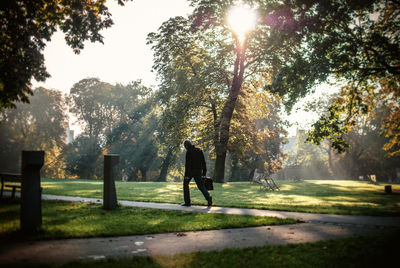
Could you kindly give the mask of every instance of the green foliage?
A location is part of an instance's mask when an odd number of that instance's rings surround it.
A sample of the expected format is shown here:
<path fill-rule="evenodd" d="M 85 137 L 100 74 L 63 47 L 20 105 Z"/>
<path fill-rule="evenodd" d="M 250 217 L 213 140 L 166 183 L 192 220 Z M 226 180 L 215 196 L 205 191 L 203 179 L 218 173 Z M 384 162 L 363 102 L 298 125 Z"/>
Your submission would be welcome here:
<path fill-rule="evenodd" d="M 153 106 L 153 100 L 151 94 L 151 89 L 142 85 L 140 80 L 132 82 L 125 86 L 121 84 L 113 85 L 103 82 L 96 78 L 86 78 L 73 85 L 69 98 L 71 107 L 70 111 L 76 115 L 84 127 L 84 132 L 65 152 L 70 174 L 83 178 L 95 178 L 101 176 L 101 154 L 106 153 L 120 154 L 120 168 L 123 176 L 131 180 L 137 180 L 139 171 L 143 181 L 147 179 L 147 171 L 155 168 L 158 164 L 157 154 L 158 150 L 155 135 L 157 128 L 158 118 Z"/>
<path fill-rule="evenodd" d="M 120 154 L 120 167 L 123 176 L 130 180 L 139 180 L 139 172 L 140 174 L 140 180 L 147 181 L 147 172 L 151 170 L 157 171 L 159 164 L 158 154 L 159 146 L 156 139 L 158 131 L 158 118 L 157 111 L 154 106 L 154 100 L 150 89 L 142 85 L 140 81 L 135 81 L 126 86 L 120 85 L 115 86 L 113 90 L 114 95 L 113 102 L 115 113 L 120 114 L 119 123 L 107 135 L 105 147 L 109 153 Z"/>
<path fill-rule="evenodd" d="M 400 84 L 399 80 L 395 81 L 387 79 L 382 79 L 380 85 L 382 89 L 382 93 L 381 96 L 383 97 L 385 105 L 386 105 L 390 112 L 382 121 L 382 132 L 388 140 L 385 144 L 383 148 L 387 153 L 388 157 L 400 157 L 400 108 L 398 104 L 400 103 L 400 90 L 393 90 L 393 88 L 399 88 Z"/>
<path fill-rule="evenodd" d="M 234 113 L 232 118 L 231 129 L 231 138 L 229 142 L 228 147 L 231 156 L 230 181 L 247 180 L 251 180 L 256 168 L 268 174 L 276 173 L 282 168 L 283 154 L 281 151 L 281 146 L 286 136 L 286 132 L 283 127 L 284 123 L 279 115 L 280 111 L 280 101 L 278 96 L 270 94 L 264 91 L 256 91 L 254 88 L 244 85 Z"/>
<path fill-rule="evenodd" d="M 385 157 L 384 145 L 388 143 L 388 138 L 382 135 L 382 122 L 389 112 L 389 111 L 385 105 L 374 110 L 374 116 L 369 119 L 359 120 L 353 130 L 343 137 L 349 143 L 350 147 L 343 156 L 344 157 L 337 160 L 338 168 L 350 175 L 351 177 L 356 178 L 361 175 L 365 177 L 370 174 L 375 174 L 378 181 L 394 180 L 397 176 L 396 171 L 400 164 L 400 157 L 396 156 L 389 158 Z"/>
<path fill-rule="evenodd" d="M 311 134 L 309 140 L 319 145 L 324 138 L 330 139 L 333 147 L 342 152 L 348 147 L 341 136 L 349 132 L 357 122 L 357 117 L 370 115 L 378 98 L 390 103 L 389 119 L 383 124 L 385 133 L 391 139 L 385 147 L 392 156 L 399 154 L 399 142 L 397 133 L 399 96 L 398 92 L 400 68 L 399 62 L 400 48 L 400 26 L 399 5 L 398 1 L 309 1 L 297 0 L 299 1 L 283 1 L 283 4 L 292 2 L 291 9 L 293 16 L 287 23 L 294 23 L 303 27 L 296 29 L 301 35 L 300 45 L 294 47 L 295 56 L 288 59 L 276 72 L 271 88 L 286 98 L 288 107 L 292 106 L 297 100 L 311 90 L 313 85 L 329 79 L 342 88 L 342 95 L 340 100 L 332 103 L 328 110 L 328 114 L 323 116 L 314 126 L 314 130 Z"/>
<path fill-rule="evenodd" d="M 330 163 L 330 167 L 335 176 L 343 178 L 351 178 L 355 179 L 362 176 L 373 174 L 377 175 L 377 179 L 383 181 L 396 179 L 396 169 L 399 165 L 399 158 L 394 155 L 389 159 L 385 157 L 385 147 L 390 141 L 388 136 L 382 135 L 388 130 L 383 127 L 389 115 L 393 113 L 386 101 L 378 100 L 374 100 L 374 108 L 370 107 L 364 112 L 370 114 L 369 118 L 362 116 L 352 117 L 352 124 L 344 124 L 340 121 L 345 115 L 344 106 L 349 104 L 346 97 L 342 95 L 326 100 L 324 106 L 328 106 L 330 111 L 327 116 L 323 114 L 324 107 L 314 107 L 322 116 L 313 126 L 313 130 L 309 132 L 307 140 L 316 143 L 321 143 L 324 137 L 320 134 L 325 132 L 329 140 L 328 142 L 330 147 L 340 149 L 339 153 L 345 153 L 341 156 L 329 151 Z M 327 121 L 332 118 L 333 111 L 338 107 L 339 103 L 343 103 L 341 111 L 336 110 L 335 121 L 328 123 Z M 356 109 L 362 106 L 361 102 L 359 105 L 355 105 Z M 330 126 L 335 130 L 326 130 Z M 337 128 L 340 124 L 341 128 Z"/>
<path fill-rule="evenodd" d="M 307 141 L 319 145 L 327 138 L 331 141 L 332 147 L 336 149 L 339 153 L 343 153 L 348 147 L 349 149 L 349 144 L 343 139 L 343 135 L 349 132 L 349 126 L 344 124 L 341 120 L 341 116 L 344 110 L 336 106 L 330 106 L 328 112 L 329 114 L 321 116 L 319 120 L 313 124 L 313 128 L 310 132 Z"/>
<path fill-rule="evenodd" d="M 102 170 L 101 167 L 102 161 L 101 157 L 102 151 L 102 146 L 107 136 L 118 123 L 121 118 L 121 114 L 116 112 L 114 104 L 113 85 L 103 82 L 96 78 L 86 78 L 74 84 L 70 91 L 68 98 L 71 113 L 77 117 L 83 129 L 83 133 L 78 137 L 64 151 L 66 162 L 66 169 L 69 174 L 74 177 L 89 179 L 95 179 L 101 177 Z"/>
<path fill-rule="evenodd" d="M 78 54 L 84 47 L 84 41 L 89 40 L 93 42 L 102 42 L 103 38 L 99 31 L 105 28 L 109 28 L 112 24 L 111 15 L 105 5 L 106 0 L 95 1 L 87 0 L 77 1 L 61 0 L 63 1 L 47 0 L 28 1 L 18 0 L 4 1 L 0 6 L 0 37 L 0 108 L 16 107 L 14 102 L 22 101 L 29 104 L 29 95 L 33 94 L 31 87 L 31 80 L 43 81 L 50 76 L 47 72 L 44 63 L 43 51 L 47 41 L 51 40 L 53 33 L 59 29 L 64 32 L 67 44 Z M 119 0 L 120 5 L 125 1 Z"/>
<path fill-rule="evenodd" d="M 85 179 L 95 179 L 102 178 L 103 168 L 102 169 L 103 159 L 101 158 L 102 152 L 101 147 L 97 140 L 93 138 L 85 136 L 78 136 L 72 143 L 67 145 L 64 150 L 63 153 L 65 160 L 65 170 L 69 176 L 74 177 Z"/>
<path fill-rule="evenodd" d="M 121 118 L 120 114 L 116 113 L 113 105 L 115 96 L 113 96 L 113 86 L 107 83 L 103 82 L 96 78 L 86 78 L 74 84 L 70 91 L 69 97 L 70 107 L 70 112 L 77 117 L 84 128 L 84 134 L 94 139 L 98 139 L 99 142 L 105 139 L 105 135 L 111 131 L 114 126 Z"/>
<path fill-rule="evenodd" d="M 242 106 L 240 110 L 236 108 L 242 97 L 246 98 L 243 92 L 245 88 L 252 88 L 256 92 L 270 82 L 272 70 L 279 57 L 288 51 L 277 39 L 269 38 L 271 26 L 266 24 L 260 17 L 258 26 L 242 43 L 225 22 L 226 13 L 234 1 L 191 1 L 195 11 L 188 18 L 180 17 L 172 18 L 162 24 L 158 32 L 149 34 L 148 41 L 154 51 L 154 68 L 158 73 L 161 83 L 159 95 L 163 105 L 164 130 L 179 134 L 173 142 L 178 145 L 177 138 L 181 143 L 185 136 L 189 136 L 200 143 L 207 145 L 216 156 L 214 178 L 218 181 L 224 181 L 225 158 L 228 151 L 232 152 L 237 151 L 244 152 L 258 134 L 254 126 L 240 130 L 239 126 L 247 126 L 256 122 L 254 116 Z M 266 16 L 272 10 L 270 5 L 266 5 L 264 1 L 243 1 L 253 4 L 258 3 L 261 15 Z M 242 122 L 233 122 L 236 112 L 236 119 Z M 186 131 L 189 127 L 193 131 Z"/>
<path fill-rule="evenodd" d="M 398 74 L 399 68 L 396 63 L 399 53 L 398 36 L 398 1 L 304 1 L 300 0 L 294 2 L 292 6 L 294 16 L 290 22 L 302 25 L 296 30 L 301 30 L 303 46 L 297 47 L 296 51 L 298 56 L 289 61 L 277 77 L 285 80 L 290 91 L 301 81 L 305 81 L 305 86 L 311 85 L 319 80 L 324 80 L 332 74 L 339 77 L 344 77 L 348 82 L 365 81 L 373 77 L 385 77 L 388 72 L 394 75 Z M 300 71 L 301 77 L 294 77 L 295 71 Z M 290 99 L 295 100 L 296 96 Z"/>
<path fill-rule="evenodd" d="M 140 170 L 141 180 L 143 181 L 147 181 L 147 172 L 151 169 L 157 170 L 159 164 L 158 163 L 157 155 L 158 149 L 154 134 L 156 127 L 157 120 L 149 114 L 147 118 L 142 118 L 129 124 L 122 124 L 109 135 L 107 145 L 111 153 L 119 154 L 122 160 L 120 166 L 122 173 L 126 176 L 128 180 L 139 180 L 138 173 Z"/>
<path fill-rule="evenodd" d="M 31 104 L 17 104 L 17 109 L 5 109 L 0 115 L 0 170 L 19 173 L 20 171 L 20 159 L 22 150 L 44 150 L 46 153 L 45 160 L 45 164 L 42 170 L 44 175 L 53 177 L 64 176 L 63 166 L 64 167 L 63 159 L 61 152 L 65 144 L 65 131 L 68 124 L 67 117 L 65 113 L 66 107 L 61 93 L 55 90 L 50 90 L 40 87 L 33 91 L 35 95 L 31 99 Z"/>

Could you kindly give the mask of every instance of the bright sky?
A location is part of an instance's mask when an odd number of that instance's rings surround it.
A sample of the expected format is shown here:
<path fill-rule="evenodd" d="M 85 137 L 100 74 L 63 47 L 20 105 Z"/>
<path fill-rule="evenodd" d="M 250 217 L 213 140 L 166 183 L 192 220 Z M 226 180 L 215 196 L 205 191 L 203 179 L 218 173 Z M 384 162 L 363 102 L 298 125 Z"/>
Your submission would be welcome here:
<path fill-rule="evenodd" d="M 101 32 L 104 37 L 104 44 L 86 42 L 85 47 L 79 55 L 74 54 L 71 48 L 67 46 L 62 33 L 56 33 L 48 44 L 44 52 L 46 67 L 51 76 L 43 83 L 33 82 L 34 87 L 41 86 L 51 89 L 56 89 L 68 94 L 73 84 L 85 78 L 96 77 L 111 84 L 120 83 L 126 84 L 140 78 L 146 86 L 153 86 L 157 85 L 155 73 L 151 72 L 153 61 L 153 56 L 150 46 L 146 44 L 146 38 L 149 32 L 155 32 L 163 22 L 174 16 L 187 16 L 191 10 L 186 0 L 135 0 L 127 3 L 123 6 L 119 6 L 115 0 L 109 0 L 107 4 L 112 15 L 114 26 Z M 295 124 L 289 131 L 289 135 L 294 135 L 298 126 L 305 127 L 318 117 L 312 114 L 294 110 L 286 119 Z M 79 126 L 72 124 L 76 136 L 80 131 Z M 323 87 L 317 91 L 326 91 Z"/>
<path fill-rule="evenodd" d="M 320 115 L 317 111 L 313 112 L 312 111 L 308 112 L 304 111 L 304 107 L 306 103 L 315 99 L 319 99 L 322 95 L 326 93 L 329 95 L 339 91 L 339 89 L 332 87 L 327 84 L 321 84 L 315 88 L 315 93 L 310 94 L 294 105 L 294 106 L 290 115 L 283 114 L 281 115 L 284 120 L 287 120 L 293 125 L 287 129 L 289 136 L 295 136 L 297 129 L 303 129 L 308 130 L 314 122 L 318 119 Z"/>
<path fill-rule="evenodd" d="M 104 37 L 104 44 L 87 42 L 79 55 L 74 54 L 71 48 L 66 45 L 63 35 L 60 31 L 54 35 L 44 51 L 46 67 L 51 76 L 43 83 L 33 82 L 34 87 L 41 86 L 52 89 L 58 89 L 68 94 L 73 84 L 87 77 L 96 77 L 111 84 L 120 83 L 126 84 L 134 80 L 141 79 L 146 86 L 156 85 L 155 74 L 151 72 L 153 56 L 150 46 L 146 44 L 146 38 L 149 32 L 156 32 L 163 22 L 173 16 L 186 16 L 191 10 L 186 0 L 135 0 L 127 3 L 123 6 L 119 6 L 116 0 L 110 0 L 106 2 L 114 22 L 113 26 L 101 32 Z"/>

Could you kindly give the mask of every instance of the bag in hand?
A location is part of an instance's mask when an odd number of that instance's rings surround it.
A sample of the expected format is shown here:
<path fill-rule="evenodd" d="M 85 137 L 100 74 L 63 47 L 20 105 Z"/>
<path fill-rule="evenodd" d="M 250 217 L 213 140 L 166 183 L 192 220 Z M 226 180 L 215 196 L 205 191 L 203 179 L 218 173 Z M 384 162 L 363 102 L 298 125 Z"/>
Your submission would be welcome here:
<path fill-rule="evenodd" d="M 204 181 L 204 184 L 207 190 L 211 190 L 215 189 L 213 187 L 213 182 L 212 178 L 208 177 L 203 177 Z"/>

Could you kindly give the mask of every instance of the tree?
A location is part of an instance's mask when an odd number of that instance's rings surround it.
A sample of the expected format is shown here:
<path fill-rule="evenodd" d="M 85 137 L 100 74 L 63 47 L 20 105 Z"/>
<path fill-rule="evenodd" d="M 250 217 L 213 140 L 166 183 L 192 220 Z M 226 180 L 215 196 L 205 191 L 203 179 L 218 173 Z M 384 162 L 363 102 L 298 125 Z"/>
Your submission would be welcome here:
<path fill-rule="evenodd" d="M 96 179 L 100 178 L 103 174 L 101 157 L 102 153 L 102 149 L 97 139 L 96 138 L 82 135 L 76 138 L 72 143 L 67 145 L 63 150 L 63 154 L 65 157 L 65 161 L 66 165 L 65 169 L 69 176 L 77 177 L 84 179 Z"/>
<path fill-rule="evenodd" d="M 144 179 L 148 170 L 152 167 L 153 159 L 157 159 L 157 149 L 154 144 L 153 133 L 157 127 L 152 113 L 152 104 L 150 97 L 151 89 L 142 85 L 140 80 L 132 82 L 125 86 L 120 84 L 114 85 L 103 82 L 96 78 L 86 78 L 73 85 L 69 98 L 70 102 L 70 111 L 76 115 L 84 128 L 79 141 L 71 145 L 75 149 L 69 149 L 66 153 L 76 155 L 67 157 L 70 172 L 78 175 L 86 164 L 80 162 L 91 161 L 87 169 L 91 173 L 85 173 L 84 177 L 96 178 L 97 169 L 89 167 L 97 162 L 101 153 L 116 153 L 121 155 L 120 165 L 125 174 L 131 177 L 139 171 Z"/>
<path fill-rule="evenodd" d="M 159 154 L 162 159 L 162 163 L 161 163 L 159 176 L 157 180 L 161 182 L 166 182 L 168 173 L 170 168 L 175 162 L 177 158 L 183 137 L 182 132 L 173 132 L 171 128 L 167 126 L 168 119 L 162 115 L 158 119 L 159 124 L 158 125 L 157 137 Z"/>
<path fill-rule="evenodd" d="M 388 144 L 389 138 L 383 135 L 383 123 L 390 113 L 390 109 L 386 102 L 377 100 L 375 104 L 376 107 L 372 110 L 369 119 L 364 116 L 359 116 L 354 119 L 357 120 L 351 130 L 347 133 L 342 134 L 342 138 L 349 146 L 342 155 L 334 152 L 331 141 L 325 140 L 318 149 L 323 153 L 323 149 L 327 153 L 330 172 L 336 177 L 345 179 L 350 178 L 356 179 L 360 176 L 364 176 L 372 174 L 376 174 L 379 180 L 395 179 L 395 170 L 399 163 L 399 157 L 393 157 L 389 158 L 385 157 L 384 144 Z M 307 104 L 307 110 L 311 110 L 324 116 L 325 110 L 344 96 L 335 94 L 330 96 L 326 96 Z M 312 144 L 301 144 L 304 148 L 309 147 L 313 148 Z M 299 155 L 306 155 L 304 152 Z"/>
<path fill-rule="evenodd" d="M 109 152 L 119 154 L 121 158 L 120 165 L 124 175 L 128 175 L 128 180 L 139 180 L 139 173 L 141 176 L 141 180 L 146 181 L 148 171 L 158 169 L 159 165 L 158 152 L 158 145 L 156 139 L 158 124 L 158 118 L 156 109 L 154 109 L 154 101 L 151 95 L 151 90 L 145 87 L 138 81 L 131 84 L 124 88 L 121 84 L 116 91 L 116 96 L 119 90 L 124 90 L 126 94 L 120 94 L 125 98 L 115 99 L 115 103 L 119 103 L 126 100 L 129 95 L 129 104 L 124 107 L 122 115 L 124 118 L 118 126 L 114 128 L 112 132 L 108 134 L 106 148 Z"/>
<path fill-rule="evenodd" d="M 22 150 L 44 150 L 46 153 L 45 164 L 42 170 L 45 176 L 52 177 L 62 177 L 64 173 L 63 169 L 64 163 L 61 152 L 65 145 L 65 140 L 66 128 L 68 124 L 68 119 L 65 112 L 66 108 L 62 94 L 56 90 L 50 90 L 40 87 L 33 91 L 35 96 L 31 98 L 31 104 L 17 104 L 17 109 L 6 109 L 0 115 L 1 124 L 0 125 L 0 170 L 20 173 L 20 156 Z"/>
<path fill-rule="evenodd" d="M 269 93 L 261 89 L 257 83 L 244 84 L 239 96 L 235 110 L 232 117 L 230 129 L 230 139 L 228 145 L 228 159 L 230 159 L 231 167 L 226 169 L 230 174 L 229 180 L 244 180 L 251 179 L 256 168 L 263 170 L 266 174 L 271 174 L 278 171 L 281 164 L 282 157 L 280 147 L 287 132 L 283 128 L 283 123 L 279 116 L 280 108 L 280 102 L 278 96 Z M 213 113 L 207 112 L 207 107 L 201 107 L 197 113 L 198 119 L 189 127 L 189 133 L 194 133 L 198 138 L 198 142 L 205 148 L 209 148 L 209 155 L 215 158 L 215 150 L 212 145 L 215 144 Z"/>
<path fill-rule="evenodd" d="M 151 33 L 148 38 L 148 42 L 153 45 L 155 58 L 154 67 L 161 79 L 162 100 L 164 105 L 174 106 L 169 111 L 174 110 L 179 113 L 181 134 L 191 120 L 196 120 L 195 114 L 200 112 L 199 107 L 207 107 L 208 112 L 212 114 L 213 126 L 212 135 L 216 158 L 214 172 L 214 178 L 221 183 L 224 179 L 225 162 L 229 144 L 232 118 L 243 85 L 249 86 L 252 82 L 259 81 L 263 86 L 271 83 L 271 75 L 277 62 L 284 61 L 288 52 L 288 48 L 297 42 L 298 37 L 294 29 L 290 28 L 280 29 L 281 23 L 275 26 L 275 22 L 266 20 L 267 16 L 275 14 L 274 8 L 275 4 L 263 1 L 242 1 L 251 4 L 258 3 L 260 17 L 257 27 L 243 41 L 225 24 L 225 17 L 229 9 L 236 1 L 192 1 L 192 4 L 195 8 L 193 14 L 189 18 L 177 17 L 164 22 L 157 33 Z"/>
<path fill-rule="evenodd" d="M 117 96 L 114 96 L 115 92 L 114 87 L 110 84 L 101 81 L 97 78 L 85 78 L 74 84 L 70 91 L 69 97 L 70 107 L 70 112 L 74 114 L 80 121 L 84 130 L 84 134 L 92 138 L 99 139 L 99 142 L 104 141 L 107 134 L 111 133 L 112 129 L 121 121 L 121 113 L 117 110 L 114 102 Z"/>
<path fill-rule="evenodd" d="M 0 43 L 0 108 L 16 107 L 15 102 L 21 101 L 29 104 L 29 96 L 33 94 L 31 87 L 31 80 L 43 81 L 50 76 L 47 72 L 44 63 L 43 50 L 55 31 L 59 29 L 65 33 L 65 39 L 68 45 L 78 54 L 84 47 L 84 41 L 89 40 L 93 42 L 103 42 L 103 38 L 99 31 L 112 25 L 111 15 L 105 5 L 106 0 L 95 1 L 91 0 L 37 0 L 33 1 L 13 0 L 6 0 L 0 4 Z M 118 4 L 122 5 L 127 0 L 118 0 Z"/>
<path fill-rule="evenodd" d="M 330 139 L 334 148 L 343 151 L 348 147 L 342 136 L 350 132 L 356 123 L 358 116 L 367 116 L 371 114 L 378 99 L 388 101 L 390 111 L 388 119 L 383 122 L 384 132 L 391 139 L 385 148 L 393 152 L 389 155 L 399 155 L 400 144 L 398 128 L 400 71 L 400 15 L 400 2 L 395 0 L 359 1 L 350 0 L 342 1 L 314 1 L 298 0 L 296 1 L 282 1 L 298 13 L 293 21 L 301 25 L 301 45 L 295 47 L 296 56 L 290 58 L 277 69 L 271 88 L 287 98 L 287 103 L 290 107 L 301 95 L 310 91 L 314 85 L 320 82 L 330 80 L 342 88 L 342 97 L 337 99 L 328 109 L 329 113 L 323 116 L 314 126 L 314 131 L 310 133 L 309 140 L 319 145 L 326 137 Z"/>
<path fill-rule="evenodd" d="M 382 134 L 382 122 L 390 112 L 387 106 L 377 102 L 377 107 L 372 111 L 373 115 L 371 118 L 359 117 L 357 122 L 353 129 L 350 132 L 343 136 L 343 138 L 349 145 L 349 147 L 342 156 L 336 156 L 337 159 L 335 164 L 338 168 L 335 170 L 341 170 L 341 175 L 352 178 L 357 178 L 360 176 L 366 177 L 367 175 L 374 174 L 377 176 L 377 180 L 384 181 L 391 180 L 396 178 L 396 169 L 400 164 L 400 157 L 393 156 L 389 158 L 385 157 L 384 144 L 387 144 L 389 139 Z"/>

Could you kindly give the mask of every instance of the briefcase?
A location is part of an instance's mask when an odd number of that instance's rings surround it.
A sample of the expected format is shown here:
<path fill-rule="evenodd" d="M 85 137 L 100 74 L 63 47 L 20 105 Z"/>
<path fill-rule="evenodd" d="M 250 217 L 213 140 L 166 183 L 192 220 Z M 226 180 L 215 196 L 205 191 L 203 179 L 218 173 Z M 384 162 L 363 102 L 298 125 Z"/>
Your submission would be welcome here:
<path fill-rule="evenodd" d="M 213 187 L 213 182 L 212 178 L 208 177 L 203 177 L 204 179 L 204 183 L 207 190 L 211 190 L 215 189 Z"/>

